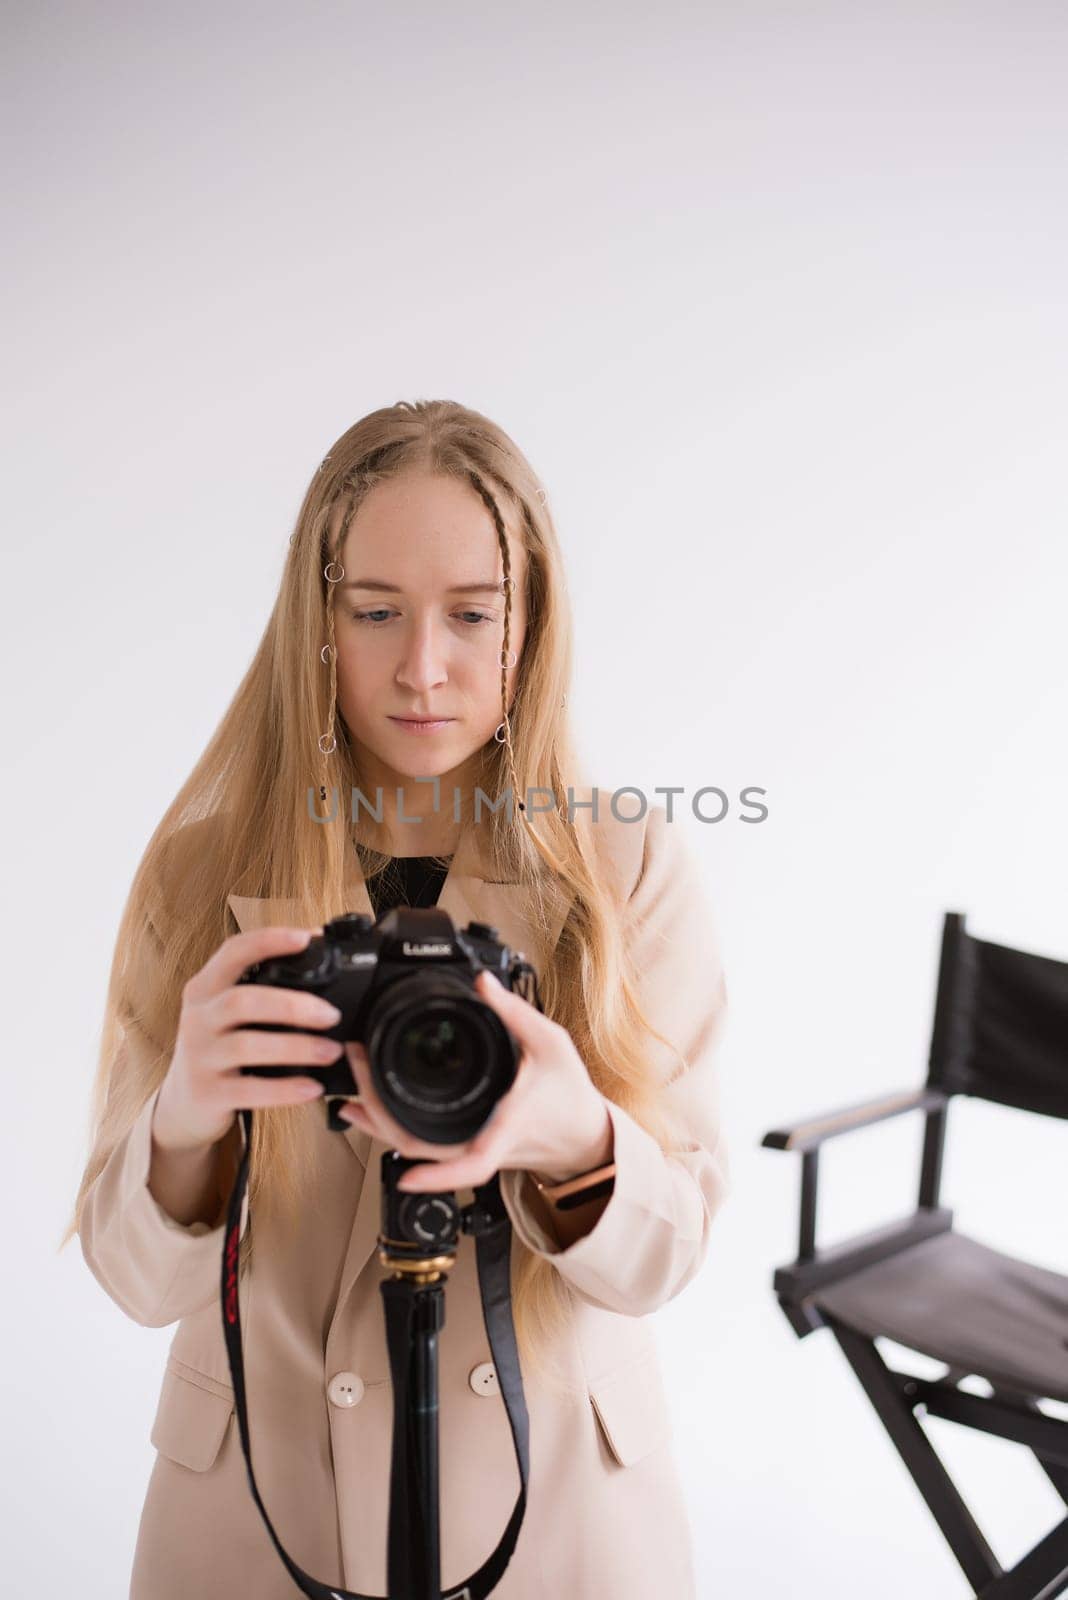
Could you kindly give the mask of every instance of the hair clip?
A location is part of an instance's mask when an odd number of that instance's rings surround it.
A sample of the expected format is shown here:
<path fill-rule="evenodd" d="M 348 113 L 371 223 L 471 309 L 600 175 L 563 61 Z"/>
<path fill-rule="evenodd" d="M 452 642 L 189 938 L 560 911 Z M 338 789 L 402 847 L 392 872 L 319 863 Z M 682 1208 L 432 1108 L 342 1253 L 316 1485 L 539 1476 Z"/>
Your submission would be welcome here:
<path fill-rule="evenodd" d="M 502 579 L 499 587 L 503 593 L 512 592 L 515 588 L 515 579 L 509 576 Z"/>
<path fill-rule="evenodd" d="M 321 461 L 318 471 L 321 472 L 327 467 L 331 459 L 331 455 L 328 453 Z"/>
<path fill-rule="evenodd" d="M 330 734 L 323 734 L 319 736 L 318 747 L 321 753 L 325 756 L 332 754 L 336 749 L 336 739 L 334 735 Z M 329 746 L 324 746 L 324 740 L 330 739 Z"/>
<path fill-rule="evenodd" d="M 503 668 L 515 666 L 518 658 L 516 652 L 510 649 L 507 652 L 502 648 L 499 652 L 499 665 Z M 509 660 L 504 659 L 506 655 L 512 658 Z"/>
<path fill-rule="evenodd" d="M 494 737 L 497 743 L 504 743 L 506 738 L 506 733 L 507 723 L 503 720 L 495 731 Z"/>
<path fill-rule="evenodd" d="M 332 647 L 328 642 L 321 647 L 320 658 L 323 663 L 327 664 L 332 651 L 336 652 L 336 647 Z"/>
<path fill-rule="evenodd" d="M 343 566 L 338 562 L 331 560 L 323 570 L 325 579 L 331 583 L 336 583 L 345 575 Z M 331 576 L 331 568 L 336 568 L 336 574 Z"/>

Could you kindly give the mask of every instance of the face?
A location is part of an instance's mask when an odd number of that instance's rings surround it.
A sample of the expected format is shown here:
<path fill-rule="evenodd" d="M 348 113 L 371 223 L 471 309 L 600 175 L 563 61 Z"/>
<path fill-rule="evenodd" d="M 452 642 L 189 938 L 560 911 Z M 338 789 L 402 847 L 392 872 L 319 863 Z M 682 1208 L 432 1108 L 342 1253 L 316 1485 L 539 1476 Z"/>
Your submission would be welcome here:
<path fill-rule="evenodd" d="M 502 721 L 500 652 L 503 646 L 505 597 L 500 588 L 504 568 L 496 528 L 487 508 L 474 490 L 449 477 L 411 473 L 375 486 L 361 504 L 349 528 L 340 558 L 346 575 L 333 591 L 339 710 L 356 748 L 361 778 L 388 791 L 414 777 L 441 777 L 441 810 L 452 808 L 452 785 L 465 789 L 477 767 L 477 755 Z M 509 646 L 517 661 L 507 672 L 507 703 L 511 710 L 526 630 L 525 551 L 509 534 L 510 567 L 513 580 Z M 433 786 L 405 786 L 404 808 L 411 815 L 430 809 Z M 421 730 L 405 718 L 442 719 Z"/>

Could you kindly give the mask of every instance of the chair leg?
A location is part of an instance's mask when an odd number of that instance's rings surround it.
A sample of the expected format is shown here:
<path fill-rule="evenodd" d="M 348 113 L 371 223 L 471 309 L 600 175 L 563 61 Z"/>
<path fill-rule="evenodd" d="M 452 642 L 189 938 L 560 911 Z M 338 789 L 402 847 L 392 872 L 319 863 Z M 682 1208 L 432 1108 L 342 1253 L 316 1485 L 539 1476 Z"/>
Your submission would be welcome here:
<path fill-rule="evenodd" d="M 1062 1420 L 1045 1416 L 1036 1404 L 1013 1400 L 1004 1389 L 995 1389 L 990 1397 L 978 1396 L 955 1387 L 944 1378 L 931 1381 L 894 1371 L 890 1375 L 914 1411 L 921 1405 L 925 1416 L 938 1416 L 974 1430 L 984 1432 L 1025 1446 L 1031 1450 L 1043 1466 L 1068 1474 L 1068 1425 Z"/>
<path fill-rule="evenodd" d="M 838 1322 L 821 1307 L 821 1313 L 843 1351 L 976 1594 L 986 1595 L 986 1586 L 1003 1575 L 1001 1567 L 938 1456 L 886 1366 L 873 1341 Z"/>
<path fill-rule="evenodd" d="M 1048 1461 L 1036 1452 L 1036 1456 L 1039 1464 L 1062 1499 L 1068 1505 L 1068 1470 L 1062 1465 Z"/>
<path fill-rule="evenodd" d="M 1034 1453 L 1039 1464 L 1062 1499 L 1068 1505 L 1068 1467 L 1059 1462 L 1052 1461 L 1044 1457 L 1040 1451 L 1035 1448 Z M 992 1386 L 994 1395 L 1028 1412 L 1044 1416 L 1033 1396 L 999 1386 Z"/>
<path fill-rule="evenodd" d="M 917 1419 L 897 1375 L 883 1362 L 874 1341 L 841 1324 L 822 1309 L 821 1314 L 832 1331 L 930 1509 L 979 1600 L 1052 1600 L 1068 1591 L 1068 1516 L 1064 1519 L 1007 1573 L 1002 1569 Z M 1040 1463 L 1062 1496 L 1068 1486 L 1068 1471 L 1059 1463 L 1046 1461 L 1035 1451 Z M 1028 1409 L 1037 1409 L 1032 1400 L 1026 1402 Z M 1010 1398 L 1008 1390 L 998 1398 Z M 1026 1400 L 1013 1394 L 1013 1401 Z"/>
<path fill-rule="evenodd" d="M 1068 1590 L 1068 1518 L 1065 1518 L 1011 1570 L 980 1591 L 979 1600 L 1053 1600 Z"/>
<path fill-rule="evenodd" d="M 1068 1503 L 1068 1470 L 1058 1464 L 1050 1463 L 1039 1456 L 1038 1461 L 1053 1486 L 1067 1505 Z"/>

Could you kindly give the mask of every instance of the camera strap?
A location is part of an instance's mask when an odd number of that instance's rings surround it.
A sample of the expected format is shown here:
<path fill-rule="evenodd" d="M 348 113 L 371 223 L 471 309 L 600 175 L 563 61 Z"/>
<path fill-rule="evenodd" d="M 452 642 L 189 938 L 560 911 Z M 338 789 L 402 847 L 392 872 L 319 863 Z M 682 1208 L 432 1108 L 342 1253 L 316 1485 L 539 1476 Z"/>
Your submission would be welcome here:
<path fill-rule="evenodd" d="M 478 1277 L 485 1326 L 513 1439 L 521 1486 L 516 1504 L 498 1546 L 477 1571 L 441 1596 L 441 1600 L 485 1600 L 500 1580 L 512 1556 L 525 1513 L 529 1470 L 529 1422 L 523 1390 L 511 1306 L 510 1271 L 511 1225 L 496 1176 L 474 1190 L 475 1201 L 464 1227 L 475 1236 Z M 241 1210 L 248 1182 L 252 1137 L 252 1110 L 239 1110 L 245 1145 L 228 1205 L 221 1270 L 221 1305 L 223 1326 L 241 1442 L 251 1493 L 279 1556 L 299 1589 L 314 1600 L 391 1600 L 391 1596 L 369 1596 L 326 1584 L 304 1571 L 282 1545 L 263 1502 L 253 1473 L 246 1395 L 238 1285 Z M 399 1424 L 407 1413 L 409 1362 L 414 1301 L 410 1295 L 384 1295 L 386 1332 L 394 1391 L 393 1457 L 391 1463 L 391 1508 L 388 1555 L 390 1579 L 410 1569 L 413 1537 L 421 1537 L 423 1529 L 400 1526 L 392 1510 L 401 1481 L 408 1487 L 400 1502 L 413 1509 L 423 1504 L 422 1491 L 427 1487 L 414 1482 L 416 1470 L 410 1430 Z"/>

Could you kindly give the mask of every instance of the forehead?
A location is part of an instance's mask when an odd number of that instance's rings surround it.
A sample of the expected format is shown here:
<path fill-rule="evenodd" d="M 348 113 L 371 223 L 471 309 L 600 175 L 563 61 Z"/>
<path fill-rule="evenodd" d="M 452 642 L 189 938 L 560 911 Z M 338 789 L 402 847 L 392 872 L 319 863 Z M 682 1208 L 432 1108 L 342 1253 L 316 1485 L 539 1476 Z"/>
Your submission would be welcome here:
<path fill-rule="evenodd" d="M 348 529 L 341 557 L 348 581 L 365 576 L 405 586 L 409 582 L 427 584 L 499 580 L 504 574 L 497 530 L 489 509 L 473 488 L 447 476 L 411 473 L 376 485 L 362 501 Z M 506 506 L 498 502 L 508 533 L 511 573 L 519 581 L 524 567 L 524 552 L 509 523 Z M 334 517 L 334 532 L 340 527 L 341 510 Z"/>

